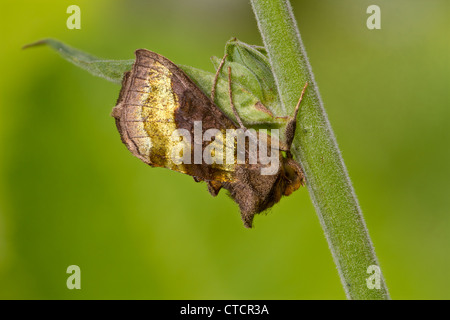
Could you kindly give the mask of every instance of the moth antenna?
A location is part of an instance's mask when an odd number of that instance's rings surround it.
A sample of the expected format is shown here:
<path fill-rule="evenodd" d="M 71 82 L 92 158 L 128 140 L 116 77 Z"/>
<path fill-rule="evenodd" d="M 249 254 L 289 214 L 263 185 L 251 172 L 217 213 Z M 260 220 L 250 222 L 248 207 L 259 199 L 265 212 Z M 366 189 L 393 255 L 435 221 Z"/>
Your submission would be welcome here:
<path fill-rule="evenodd" d="M 211 99 L 214 103 L 215 99 L 215 95 L 216 87 L 219 75 L 222 68 L 225 62 L 226 57 L 227 59 L 228 54 L 225 54 L 220 63 L 217 70 L 214 78 L 212 87 L 211 92 Z"/>
<path fill-rule="evenodd" d="M 247 129 L 246 128 L 243 123 L 239 116 L 239 115 L 233 103 L 232 95 L 231 80 L 231 68 L 229 65 L 228 70 L 228 83 L 229 91 L 230 105 L 233 112 L 239 124 L 240 128 L 245 129 Z"/>
<path fill-rule="evenodd" d="M 306 82 L 304 86 L 299 99 L 295 109 L 293 119 L 296 121 L 300 105 L 306 90 L 307 86 L 308 86 L 308 82 Z"/>
<path fill-rule="evenodd" d="M 308 85 L 307 81 L 304 86 L 297 104 L 295 108 L 294 114 L 290 121 L 287 123 L 285 131 L 286 143 L 287 150 L 283 150 L 285 151 L 289 151 L 291 147 L 295 132 L 296 128 L 297 121 L 297 117 L 299 112 L 299 108 Z"/>

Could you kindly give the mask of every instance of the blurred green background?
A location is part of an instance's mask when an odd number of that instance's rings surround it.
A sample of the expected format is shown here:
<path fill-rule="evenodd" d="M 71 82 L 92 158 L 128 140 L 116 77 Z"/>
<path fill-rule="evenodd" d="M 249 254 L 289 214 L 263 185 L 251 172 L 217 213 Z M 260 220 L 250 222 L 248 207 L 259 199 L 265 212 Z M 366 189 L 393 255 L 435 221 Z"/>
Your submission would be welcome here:
<path fill-rule="evenodd" d="M 115 59 L 132 59 L 135 48 L 146 48 L 157 52 L 178 63 L 213 71 L 209 56 L 222 56 L 225 42 L 234 35 L 246 43 L 262 44 L 250 5 L 247 1 L 168 0 L 160 1 L 28 1 L 12 1 L 4 5 L 0 28 L 2 36 L 0 94 L 0 299 L 346 299 L 324 235 L 306 189 L 301 189 L 275 206 L 267 216 L 257 216 L 253 230 L 243 228 L 236 205 L 224 193 L 215 199 L 209 195 L 204 184 L 194 183 L 191 177 L 161 169 L 152 169 L 133 157 L 121 142 L 110 113 L 121 87 L 89 74 L 65 61 L 47 47 L 21 50 L 22 45 L 47 37 L 53 37 L 100 57 Z M 295 14 L 329 117 L 355 188 L 382 268 L 393 299 L 450 299 L 450 232 L 449 162 L 450 6 L 447 0 L 343 1 L 292 1 Z M 381 30 L 368 30 L 366 9 L 371 3 L 381 6 Z M 68 290 L 66 268 L 73 263 L 81 267 L 81 290 Z M 68 30 L 66 9 L 72 3 L 81 7 L 81 30 Z"/>

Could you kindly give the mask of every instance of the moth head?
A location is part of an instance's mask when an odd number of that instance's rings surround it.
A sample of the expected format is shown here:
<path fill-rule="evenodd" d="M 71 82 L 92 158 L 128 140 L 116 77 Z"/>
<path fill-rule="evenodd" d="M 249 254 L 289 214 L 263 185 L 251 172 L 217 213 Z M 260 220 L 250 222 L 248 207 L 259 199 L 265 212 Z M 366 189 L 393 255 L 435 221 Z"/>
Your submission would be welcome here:
<path fill-rule="evenodd" d="M 303 172 L 299 164 L 290 157 L 288 157 L 283 159 L 284 178 L 286 183 L 284 193 L 282 193 L 286 196 L 290 195 L 292 192 L 296 191 L 299 187 L 304 185 L 305 183 Z"/>

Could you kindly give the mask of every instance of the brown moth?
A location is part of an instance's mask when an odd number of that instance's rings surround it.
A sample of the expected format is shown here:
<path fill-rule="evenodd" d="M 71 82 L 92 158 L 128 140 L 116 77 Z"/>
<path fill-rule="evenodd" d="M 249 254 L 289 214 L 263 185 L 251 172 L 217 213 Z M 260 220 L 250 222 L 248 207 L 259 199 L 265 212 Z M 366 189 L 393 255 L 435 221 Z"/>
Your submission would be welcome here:
<path fill-rule="evenodd" d="M 163 167 L 193 176 L 195 181 L 205 181 L 212 196 L 216 196 L 222 188 L 228 190 L 231 197 L 239 206 L 245 227 L 251 228 L 254 215 L 262 212 L 271 207 L 280 200 L 283 195 L 287 196 L 304 184 L 304 177 L 301 167 L 293 159 L 289 150 L 294 136 L 300 99 L 293 117 L 286 126 L 286 143 L 274 143 L 270 135 L 263 135 L 258 132 L 252 134 L 243 125 L 232 103 L 231 85 L 229 89 L 232 108 L 239 124 L 227 117 L 194 83 L 182 70 L 166 58 L 156 53 L 143 49 L 135 51 L 136 59 L 131 70 L 125 73 L 118 101 L 112 113 L 122 140 L 133 155 L 152 167 Z M 245 142 L 244 155 L 245 161 L 240 162 L 235 159 L 239 151 L 233 150 L 234 160 L 230 163 L 211 162 L 206 159 L 196 159 L 196 152 L 205 153 L 212 144 L 220 142 L 219 135 L 233 129 L 240 130 L 249 139 Z M 273 174 L 262 176 L 261 171 L 269 165 L 261 162 L 251 163 L 250 158 L 250 139 L 266 143 L 268 152 L 275 150 L 278 164 Z M 179 149 L 180 139 L 174 139 L 174 133 L 183 130 L 195 138 L 186 138 L 185 148 Z M 220 134 L 208 139 L 197 139 L 196 133 L 206 134 L 210 129 Z M 211 154 L 219 154 L 217 147 Z"/>

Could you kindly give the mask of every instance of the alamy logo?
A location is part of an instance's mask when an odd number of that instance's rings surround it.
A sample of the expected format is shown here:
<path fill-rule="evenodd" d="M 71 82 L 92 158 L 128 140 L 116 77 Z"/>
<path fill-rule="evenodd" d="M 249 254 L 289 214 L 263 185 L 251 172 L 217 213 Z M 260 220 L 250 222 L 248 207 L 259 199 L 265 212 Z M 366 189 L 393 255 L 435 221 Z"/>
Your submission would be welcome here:
<path fill-rule="evenodd" d="M 261 175 L 272 175 L 277 173 L 279 168 L 279 142 L 278 137 L 279 133 L 279 129 L 270 129 L 270 136 L 265 128 L 257 131 L 253 129 L 228 129 L 224 130 L 210 129 L 203 131 L 201 121 L 194 121 L 193 138 L 190 131 L 186 129 L 177 129 L 172 132 L 171 138 L 174 143 L 171 154 L 171 159 L 173 163 L 177 165 L 182 164 L 225 164 L 229 165 L 238 164 L 261 164 Z M 204 147 L 203 142 L 209 143 Z"/>
<path fill-rule="evenodd" d="M 72 290 L 73 289 L 81 289 L 81 271 L 79 266 L 77 265 L 71 265 L 67 267 L 66 273 L 71 274 L 67 279 L 66 284 L 67 288 Z"/>
<path fill-rule="evenodd" d="M 81 29 L 81 11 L 79 6 L 75 5 L 71 5 L 67 8 L 66 13 L 71 14 L 68 18 L 66 24 L 67 28 L 70 29 Z"/>
<path fill-rule="evenodd" d="M 366 24 L 368 29 L 370 30 L 377 29 L 381 29 L 381 10 L 379 6 L 377 5 L 371 5 L 367 8 L 366 13 L 371 14 L 368 18 Z"/>
<path fill-rule="evenodd" d="M 367 288 L 370 289 L 381 289 L 381 270 L 379 266 L 375 265 L 370 265 L 367 269 L 367 274 L 371 274 L 366 280 Z"/>

